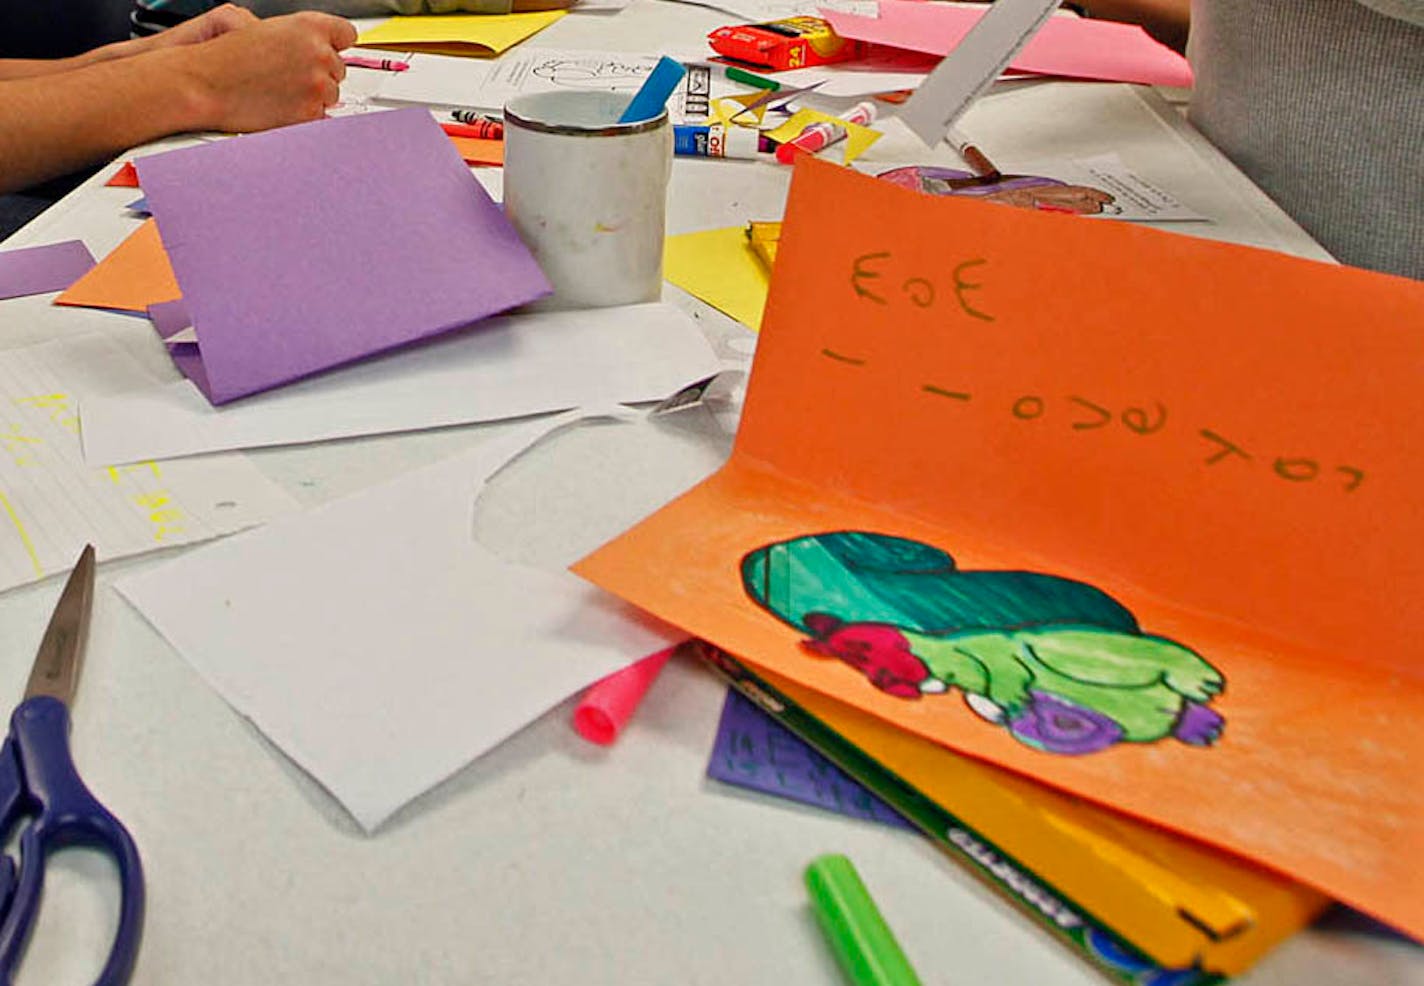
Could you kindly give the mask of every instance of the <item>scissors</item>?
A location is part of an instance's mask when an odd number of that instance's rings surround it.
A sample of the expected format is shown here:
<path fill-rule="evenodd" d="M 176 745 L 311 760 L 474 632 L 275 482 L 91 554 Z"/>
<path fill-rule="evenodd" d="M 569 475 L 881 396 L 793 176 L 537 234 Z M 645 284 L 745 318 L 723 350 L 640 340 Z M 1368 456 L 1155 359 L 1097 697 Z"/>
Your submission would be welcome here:
<path fill-rule="evenodd" d="M 0 853 L 0 983 L 10 984 L 23 953 L 39 907 L 47 855 L 62 847 L 83 846 L 106 851 L 117 863 L 122 897 L 115 941 L 94 986 L 120 986 L 128 981 L 138 952 L 144 911 L 144 885 L 138 849 L 124 826 L 90 794 L 75 768 L 69 749 L 69 705 L 73 698 L 91 610 L 95 572 L 94 547 L 86 546 L 64 587 L 38 651 L 24 697 L 12 715 L 9 732 L 0 748 L 0 838 L 7 843 L 21 822 L 18 865 L 7 853 Z"/>

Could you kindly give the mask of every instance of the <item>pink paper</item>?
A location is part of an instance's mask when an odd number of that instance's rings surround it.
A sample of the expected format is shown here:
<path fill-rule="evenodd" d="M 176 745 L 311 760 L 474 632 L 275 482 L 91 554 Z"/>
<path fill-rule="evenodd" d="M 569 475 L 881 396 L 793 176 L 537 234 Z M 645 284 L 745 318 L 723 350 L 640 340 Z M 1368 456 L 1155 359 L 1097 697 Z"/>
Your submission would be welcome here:
<path fill-rule="evenodd" d="M 574 728 L 585 740 L 601 745 L 610 745 L 630 719 L 648 689 L 679 645 L 674 645 L 642 659 L 622 670 L 606 677 L 589 688 L 574 713 Z"/>
<path fill-rule="evenodd" d="M 1014 70 L 1044 75 L 1184 87 L 1192 86 L 1192 72 L 1184 57 L 1153 40 L 1138 26 L 1100 20 L 1055 16 L 1033 37 L 1009 67 Z M 843 37 L 942 56 L 948 53 L 965 37 L 983 15 L 981 10 L 913 0 L 881 0 L 879 18 L 863 17 L 830 10 L 820 11 L 836 32 Z"/>

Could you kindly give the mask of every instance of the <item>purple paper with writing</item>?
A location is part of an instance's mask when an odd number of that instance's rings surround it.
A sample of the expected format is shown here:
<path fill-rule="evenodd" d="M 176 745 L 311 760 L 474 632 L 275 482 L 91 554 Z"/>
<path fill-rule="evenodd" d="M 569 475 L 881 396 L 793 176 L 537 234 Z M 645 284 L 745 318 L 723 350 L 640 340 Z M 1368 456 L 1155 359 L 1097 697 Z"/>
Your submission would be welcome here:
<path fill-rule="evenodd" d="M 37 247 L 0 251 L 0 300 L 67 289 L 78 278 L 95 266 L 95 260 L 88 248 L 77 239 Z"/>
<path fill-rule="evenodd" d="M 834 811 L 846 815 L 912 829 L 911 823 L 733 688 L 728 690 L 707 774 L 714 779 Z"/>
<path fill-rule="evenodd" d="M 328 119 L 146 157 L 137 162 L 140 180 L 196 332 L 206 381 L 194 380 L 215 405 L 461 327 L 543 296 L 551 289 L 530 253 L 425 108 L 414 108 Z"/>

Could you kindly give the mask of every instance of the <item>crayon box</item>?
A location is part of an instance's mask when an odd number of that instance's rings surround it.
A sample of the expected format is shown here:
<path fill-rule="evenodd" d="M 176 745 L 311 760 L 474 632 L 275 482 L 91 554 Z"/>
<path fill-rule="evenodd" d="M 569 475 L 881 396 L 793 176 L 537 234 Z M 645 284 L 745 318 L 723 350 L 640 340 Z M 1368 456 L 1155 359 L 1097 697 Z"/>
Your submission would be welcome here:
<path fill-rule="evenodd" d="M 777 70 L 793 69 L 854 59 L 862 55 L 861 43 L 837 36 L 825 20 L 815 17 L 799 16 L 776 21 L 719 28 L 707 36 L 711 47 L 725 58 L 752 65 Z"/>

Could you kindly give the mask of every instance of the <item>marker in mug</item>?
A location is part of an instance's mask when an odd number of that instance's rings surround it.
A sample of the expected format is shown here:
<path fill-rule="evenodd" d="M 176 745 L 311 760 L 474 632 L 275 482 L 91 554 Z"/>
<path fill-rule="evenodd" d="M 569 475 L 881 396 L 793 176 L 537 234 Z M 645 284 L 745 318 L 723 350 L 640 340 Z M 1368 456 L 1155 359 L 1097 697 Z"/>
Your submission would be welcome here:
<path fill-rule="evenodd" d="M 796 137 L 782 144 L 776 151 L 776 159 L 783 164 L 790 164 L 802 153 L 816 153 L 846 138 L 848 132 L 845 126 L 827 121 L 819 121 L 808 126 Z M 841 115 L 840 119 L 852 124 L 867 125 L 875 120 L 877 110 L 872 103 L 862 101 Z"/>
<path fill-rule="evenodd" d="M 407 70 L 411 67 L 408 62 L 387 58 L 376 58 L 354 55 L 343 55 L 342 60 L 346 66 L 395 72 L 402 72 Z"/>
<path fill-rule="evenodd" d="M 633 123 L 656 118 L 663 112 L 666 103 L 686 73 L 685 67 L 680 63 L 663 55 L 646 80 L 627 105 L 617 123 Z"/>

